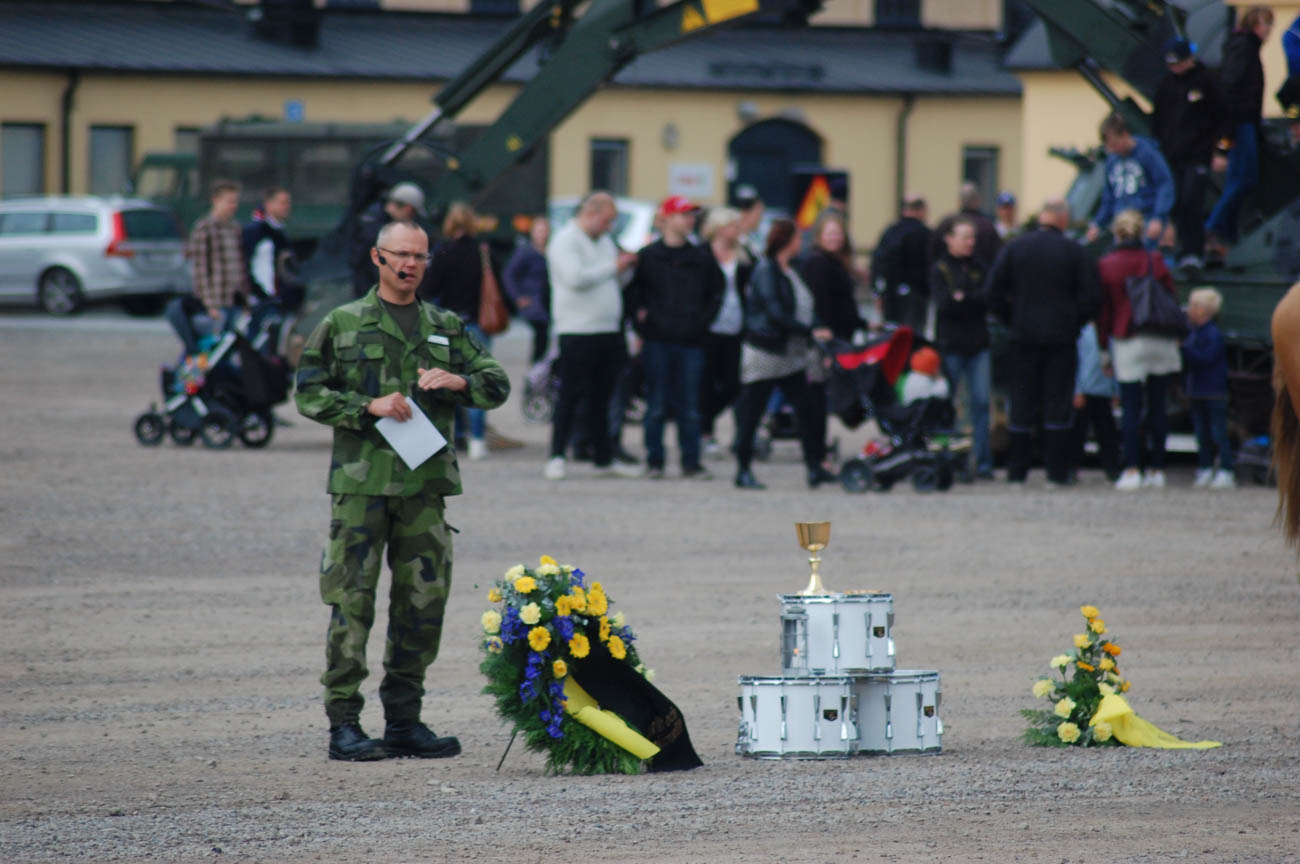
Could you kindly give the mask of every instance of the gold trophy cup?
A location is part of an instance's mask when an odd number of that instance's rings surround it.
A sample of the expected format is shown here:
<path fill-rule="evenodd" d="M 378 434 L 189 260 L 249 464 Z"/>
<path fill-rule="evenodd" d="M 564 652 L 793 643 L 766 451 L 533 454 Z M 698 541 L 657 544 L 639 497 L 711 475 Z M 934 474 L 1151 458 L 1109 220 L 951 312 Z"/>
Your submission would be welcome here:
<path fill-rule="evenodd" d="M 818 553 L 829 544 L 831 522 L 823 522 L 799 522 L 795 523 L 798 542 L 801 547 L 811 553 L 809 560 L 811 572 L 807 586 L 798 593 L 805 596 L 812 595 L 822 595 L 828 593 L 823 584 L 819 570 L 821 561 Z"/>

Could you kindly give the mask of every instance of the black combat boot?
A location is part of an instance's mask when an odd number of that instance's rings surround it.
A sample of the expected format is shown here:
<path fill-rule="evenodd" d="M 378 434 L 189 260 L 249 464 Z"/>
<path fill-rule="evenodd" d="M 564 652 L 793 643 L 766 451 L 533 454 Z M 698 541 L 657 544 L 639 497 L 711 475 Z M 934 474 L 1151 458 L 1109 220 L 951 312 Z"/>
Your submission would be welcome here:
<path fill-rule="evenodd" d="M 461 751 L 461 746 L 457 738 L 450 736 L 438 737 L 420 721 L 391 721 L 386 724 L 383 746 L 389 755 L 395 757 L 444 758 L 458 755 Z"/>
<path fill-rule="evenodd" d="M 388 755 L 381 741 L 367 737 L 357 721 L 349 721 L 330 727 L 329 758 L 333 760 L 352 761 L 371 761 L 384 759 Z"/>

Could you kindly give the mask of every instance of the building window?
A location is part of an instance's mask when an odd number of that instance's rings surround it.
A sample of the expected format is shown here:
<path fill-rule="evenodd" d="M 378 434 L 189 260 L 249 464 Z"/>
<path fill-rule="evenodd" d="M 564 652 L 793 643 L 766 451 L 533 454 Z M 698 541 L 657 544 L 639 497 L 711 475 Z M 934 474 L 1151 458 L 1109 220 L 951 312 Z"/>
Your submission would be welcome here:
<path fill-rule="evenodd" d="M 45 191 L 45 129 L 43 124 L 6 124 L 0 127 L 0 193 L 6 196 L 40 194 Z"/>
<path fill-rule="evenodd" d="M 875 26 L 880 28 L 901 29 L 919 29 L 921 25 L 921 5 L 920 0 L 875 0 Z"/>
<path fill-rule="evenodd" d="M 199 151 L 199 140 L 200 130 L 195 127 L 176 127 L 174 131 L 174 151 L 178 153 L 192 154 L 197 155 Z"/>
<path fill-rule="evenodd" d="M 129 186 L 133 149 L 133 128 L 122 126 L 92 126 L 90 130 L 90 174 L 89 193 L 97 195 L 122 194 Z"/>
<path fill-rule="evenodd" d="M 976 184 L 982 199 L 982 209 L 986 212 L 992 213 L 999 182 L 999 151 L 997 147 L 977 146 L 965 146 L 963 150 L 962 181 Z"/>
<path fill-rule="evenodd" d="M 628 190 L 628 141 L 623 139 L 592 139 L 590 147 L 591 157 L 591 179 L 590 188 L 605 190 L 616 196 L 625 196 Z"/>

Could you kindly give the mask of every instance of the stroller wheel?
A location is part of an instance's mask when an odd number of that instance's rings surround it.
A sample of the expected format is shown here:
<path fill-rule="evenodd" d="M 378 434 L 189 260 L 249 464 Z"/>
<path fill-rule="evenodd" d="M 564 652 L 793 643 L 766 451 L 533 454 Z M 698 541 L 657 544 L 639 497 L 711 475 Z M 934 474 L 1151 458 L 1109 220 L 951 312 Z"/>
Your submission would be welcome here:
<path fill-rule="evenodd" d="M 230 447 L 236 435 L 236 424 L 233 417 L 223 410 L 212 410 L 202 418 L 199 434 L 205 446 L 211 449 L 225 449 Z"/>
<path fill-rule="evenodd" d="M 166 425 L 162 415 L 154 411 L 149 411 L 138 416 L 134 424 L 134 433 L 140 444 L 147 446 L 158 446 L 162 441 L 166 432 Z"/>
<path fill-rule="evenodd" d="M 955 474 L 951 465 L 945 462 L 940 464 L 937 468 L 936 472 L 937 478 L 936 489 L 939 491 L 948 491 L 952 486 L 955 480 Z"/>
<path fill-rule="evenodd" d="M 863 493 L 871 489 L 875 482 L 874 472 L 871 466 L 863 459 L 852 459 L 845 463 L 840 470 L 840 482 L 846 491 L 854 493 Z"/>
<path fill-rule="evenodd" d="M 545 389 L 526 386 L 522 403 L 522 411 L 525 419 L 530 422 L 537 423 L 549 423 L 553 417 L 554 405 L 553 394 Z"/>
<path fill-rule="evenodd" d="M 270 411 L 251 411 L 244 415 L 240 424 L 238 435 L 243 444 L 250 448 L 261 448 L 267 446 L 273 437 L 274 421 Z"/>
<path fill-rule="evenodd" d="M 174 443 L 180 446 L 191 446 L 194 442 L 197 435 L 197 430 L 181 423 L 175 416 L 168 421 L 167 431 Z"/>
<path fill-rule="evenodd" d="M 921 493 L 929 493 L 939 488 L 940 479 L 938 469 L 933 465 L 920 465 L 912 472 L 912 483 L 915 490 Z M 951 476 L 948 483 L 951 485 Z"/>

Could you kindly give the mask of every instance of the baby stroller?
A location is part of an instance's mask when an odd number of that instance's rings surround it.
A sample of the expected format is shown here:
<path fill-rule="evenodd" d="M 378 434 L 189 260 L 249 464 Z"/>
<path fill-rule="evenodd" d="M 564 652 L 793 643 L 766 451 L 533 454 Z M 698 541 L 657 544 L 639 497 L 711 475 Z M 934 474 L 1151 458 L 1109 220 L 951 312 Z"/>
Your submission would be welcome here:
<path fill-rule="evenodd" d="M 522 405 L 522 412 L 527 421 L 535 423 L 547 423 L 551 421 L 559 392 L 558 349 L 552 347 L 543 359 L 532 365 L 526 373 Z"/>
<path fill-rule="evenodd" d="M 157 446 L 167 434 L 177 445 L 190 446 L 197 437 L 210 449 L 229 448 L 237 436 L 247 447 L 260 448 L 270 443 L 275 428 L 271 408 L 285 401 L 288 393 L 288 365 L 275 351 L 283 315 L 275 303 L 262 303 L 253 309 L 242 331 L 233 326 L 214 333 L 202 333 L 212 322 L 189 307 L 186 314 L 197 333 L 182 333 L 182 342 L 192 342 L 197 351 L 186 351 L 175 365 L 160 369 L 163 410 L 155 403 L 135 420 L 134 429 L 138 441 L 145 446 Z"/>
<path fill-rule="evenodd" d="M 902 405 L 894 392 L 894 384 L 907 365 L 911 353 L 912 329 L 902 326 L 858 350 L 841 344 L 832 347 L 832 362 L 828 388 L 828 405 L 850 429 L 873 417 L 886 439 L 868 441 L 857 458 L 847 461 L 840 470 L 841 485 L 849 492 L 888 491 L 895 483 L 910 476 L 917 492 L 947 491 L 966 464 L 969 443 L 953 447 L 955 413 L 950 400 L 931 398 Z"/>

